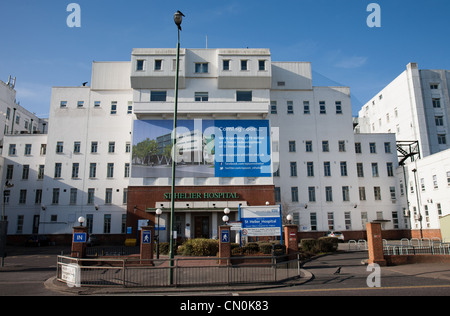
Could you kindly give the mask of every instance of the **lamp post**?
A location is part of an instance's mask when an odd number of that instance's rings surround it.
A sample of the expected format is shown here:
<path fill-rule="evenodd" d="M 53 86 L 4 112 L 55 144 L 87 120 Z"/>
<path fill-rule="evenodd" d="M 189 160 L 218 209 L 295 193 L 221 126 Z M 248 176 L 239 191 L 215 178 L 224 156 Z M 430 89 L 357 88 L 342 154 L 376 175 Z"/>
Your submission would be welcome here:
<path fill-rule="evenodd" d="M 156 245 L 156 259 L 159 259 L 159 235 L 160 217 L 161 213 L 162 215 L 162 210 L 158 208 L 156 211 L 157 219 L 157 228 Z"/>
<path fill-rule="evenodd" d="M 78 223 L 79 222 L 81 227 L 82 227 L 84 222 L 85 222 L 85 218 L 82 216 L 81 215 L 78 219 Z"/>
<path fill-rule="evenodd" d="M 175 192 L 175 178 L 176 160 L 175 162 L 176 154 L 176 140 L 177 118 L 178 94 L 179 65 L 180 40 L 180 36 L 181 26 L 183 14 L 178 10 L 174 15 L 174 21 L 178 28 L 177 48 L 176 59 L 175 91 L 174 104 L 173 124 L 172 139 L 172 174 L 171 197 L 171 206 L 170 227 L 170 231 L 169 264 L 170 267 L 169 272 L 169 284 L 173 284 L 173 270 L 172 268 L 174 264 L 173 260 L 174 258 L 174 254 L 173 250 L 174 246 L 173 242 L 174 234 L 174 214 Z"/>
<path fill-rule="evenodd" d="M 422 240 L 423 238 L 423 232 L 422 221 L 422 217 L 420 208 L 419 193 L 417 183 L 417 169 L 413 168 L 412 171 L 414 175 L 415 189 L 416 193 L 417 207 L 419 218 L 418 217 L 420 228 L 420 234 Z"/>
<path fill-rule="evenodd" d="M 230 209 L 229 208 L 225 208 L 224 210 L 224 214 L 226 214 L 222 217 L 223 223 L 224 221 L 227 226 L 228 224 L 229 219 L 228 214 L 230 213 Z"/>
<path fill-rule="evenodd" d="M 288 224 L 291 224 L 293 219 L 293 217 L 290 213 L 289 216 L 288 214 L 286 218 L 288 222 Z"/>

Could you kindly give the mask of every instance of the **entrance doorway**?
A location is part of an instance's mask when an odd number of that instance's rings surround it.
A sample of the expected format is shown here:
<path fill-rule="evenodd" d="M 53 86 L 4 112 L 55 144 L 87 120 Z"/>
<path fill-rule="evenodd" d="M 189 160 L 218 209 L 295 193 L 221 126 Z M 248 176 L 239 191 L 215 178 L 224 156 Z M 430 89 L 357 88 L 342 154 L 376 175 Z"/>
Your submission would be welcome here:
<path fill-rule="evenodd" d="M 210 238 L 210 233 L 209 216 L 195 216 L 194 221 L 194 238 Z"/>

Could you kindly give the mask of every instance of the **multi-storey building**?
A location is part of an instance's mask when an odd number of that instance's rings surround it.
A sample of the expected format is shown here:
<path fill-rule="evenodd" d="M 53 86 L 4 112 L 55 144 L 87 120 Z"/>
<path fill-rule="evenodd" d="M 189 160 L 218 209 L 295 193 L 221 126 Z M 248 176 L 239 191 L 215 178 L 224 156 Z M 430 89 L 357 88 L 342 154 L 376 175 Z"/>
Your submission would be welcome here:
<path fill-rule="evenodd" d="M 445 181 L 448 177 L 450 172 L 449 137 L 450 85 L 449 80 L 450 72 L 446 70 L 419 70 L 416 63 L 409 63 L 405 71 L 378 93 L 368 103 L 364 105 L 359 113 L 359 131 L 369 133 L 378 133 L 382 132 L 395 133 L 399 144 L 399 156 L 404 167 L 402 175 L 398 174 L 401 182 L 401 191 L 407 200 L 407 206 L 405 213 L 412 229 L 412 237 L 441 237 L 439 218 L 450 213 L 448 206 L 450 202 L 449 188 Z"/>
<path fill-rule="evenodd" d="M 316 87 L 312 85 L 311 64 L 303 62 L 272 62 L 269 49 L 182 49 L 180 53 L 177 146 L 174 150 L 177 163 L 174 222 L 178 238 L 217 237 L 217 226 L 221 225 L 224 208 L 230 208 L 230 220 L 239 220 L 239 207 L 271 204 L 281 204 L 283 215 L 292 214 L 302 236 L 321 236 L 328 230 L 343 230 L 347 239 L 364 237 L 365 223 L 374 220 L 382 221 L 385 229 L 401 235 L 408 225 L 404 220 L 404 214 L 394 134 L 354 134 L 349 87 Z M 173 126 L 175 67 L 176 49 L 133 49 L 130 62 L 93 62 L 91 86 L 53 88 L 50 112 L 48 137 L 34 140 L 32 148 L 37 150 L 46 144 L 45 157 L 41 152 L 30 157 L 4 157 L 14 161 L 18 171 L 25 162 L 37 174 L 45 176 L 34 181 L 22 182 L 28 194 L 43 195 L 38 199 L 26 198 L 32 209 L 29 216 L 13 210 L 23 199 L 15 187 L 11 188 L 9 203 L 6 208 L 10 227 L 9 232 L 15 234 L 20 223 L 32 223 L 31 217 L 39 219 L 39 234 L 70 234 L 80 215 L 85 216 L 90 233 L 122 237 L 135 237 L 143 221 L 157 222 L 155 210 L 161 208 L 160 227 L 162 241 L 167 240 L 167 229 L 170 218 L 171 168 L 172 151 L 170 137 Z M 24 134 L 23 139 L 7 137 L 8 145 L 25 146 L 29 141 Z M 37 230 L 35 224 L 26 224 L 20 233 L 29 234 Z M 20 179 L 12 179 L 15 185 Z"/>

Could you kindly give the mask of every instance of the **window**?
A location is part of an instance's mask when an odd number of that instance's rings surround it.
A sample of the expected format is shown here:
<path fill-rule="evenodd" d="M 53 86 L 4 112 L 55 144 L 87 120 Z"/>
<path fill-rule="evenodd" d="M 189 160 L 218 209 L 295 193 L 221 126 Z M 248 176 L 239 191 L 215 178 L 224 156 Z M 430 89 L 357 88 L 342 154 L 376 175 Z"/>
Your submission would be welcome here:
<path fill-rule="evenodd" d="M 389 177 L 393 177 L 394 175 L 394 171 L 393 164 L 392 162 L 388 162 L 387 164 L 386 162 L 387 170 L 387 174 Z"/>
<path fill-rule="evenodd" d="M 329 142 L 327 141 L 322 141 L 322 151 L 325 152 L 329 152 Z"/>
<path fill-rule="evenodd" d="M 274 194 L 275 202 L 279 203 L 280 201 L 281 203 L 281 194 L 280 187 L 275 187 L 274 190 Z"/>
<path fill-rule="evenodd" d="M 113 178 L 114 174 L 114 163 L 108 163 L 107 166 L 107 178 Z"/>
<path fill-rule="evenodd" d="M 126 142 L 125 147 L 125 151 L 126 153 L 130 153 L 131 151 L 131 144 L 130 142 Z"/>
<path fill-rule="evenodd" d="M 357 176 L 360 177 L 364 177 L 364 174 L 363 163 L 357 163 Z"/>
<path fill-rule="evenodd" d="M 78 109 L 79 108 L 84 106 L 84 101 L 78 101 L 77 104 Z"/>
<path fill-rule="evenodd" d="M 365 201 L 366 199 L 365 187 L 359 187 L 359 198 L 361 201 Z"/>
<path fill-rule="evenodd" d="M 371 142 L 370 144 L 369 142 L 369 145 L 370 153 L 374 153 L 375 155 L 376 151 L 376 143 Z"/>
<path fill-rule="evenodd" d="M 198 102 L 207 102 L 208 100 L 208 92 L 195 92 L 195 101 Z"/>
<path fill-rule="evenodd" d="M 309 177 L 313 177 L 314 175 L 314 167 L 313 162 L 307 162 L 307 176 Z"/>
<path fill-rule="evenodd" d="M 87 204 L 94 204 L 95 193 L 95 189 L 93 188 L 88 188 Z"/>
<path fill-rule="evenodd" d="M 32 144 L 25 144 L 25 146 L 24 155 L 27 156 L 31 155 Z"/>
<path fill-rule="evenodd" d="M 208 63 L 195 63 L 195 73 L 208 73 Z"/>
<path fill-rule="evenodd" d="M 19 195 L 19 204 L 26 204 L 26 202 L 27 190 L 20 190 Z"/>
<path fill-rule="evenodd" d="M 425 185 L 425 179 L 423 178 L 420 179 L 421 190 L 424 191 L 426 190 Z"/>
<path fill-rule="evenodd" d="M 446 139 L 446 134 L 439 134 L 437 135 L 438 139 L 438 144 L 447 144 Z"/>
<path fill-rule="evenodd" d="M 378 164 L 376 163 L 372 163 L 372 175 L 373 177 L 377 177 L 379 176 L 378 169 Z"/>
<path fill-rule="evenodd" d="M 294 112 L 293 101 L 287 101 L 287 114 L 294 114 Z"/>
<path fill-rule="evenodd" d="M 60 141 L 58 143 L 57 141 L 56 149 L 56 153 L 63 153 L 63 143 L 64 142 Z"/>
<path fill-rule="evenodd" d="M 306 141 L 305 144 L 305 148 L 306 152 L 312 152 L 313 150 L 312 145 L 312 141 Z"/>
<path fill-rule="evenodd" d="M 247 71 L 248 69 L 248 60 L 241 60 L 240 63 L 240 67 L 241 71 Z"/>
<path fill-rule="evenodd" d="M 374 199 L 377 200 L 381 200 L 381 191 L 380 187 L 376 186 L 374 188 Z"/>
<path fill-rule="evenodd" d="M 24 216 L 25 215 L 19 215 L 17 216 L 17 220 L 16 233 L 18 234 L 22 234 L 23 232 Z"/>
<path fill-rule="evenodd" d="M 157 71 L 163 70 L 162 69 L 162 62 L 164 61 L 160 60 L 155 60 L 154 66 L 154 70 Z"/>
<path fill-rule="evenodd" d="M 347 167 L 347 162 L 343 161 L 344 162 L 340 162 L 340 166 L 341 176 L 348 176 Z"/>
<path fill-rule="evenodd" d="M 252 91 L 237 91 L 236 94 L 236 101 L 239 102 L 251 102 L 252 100 Z"/>
<path fill-rule="evenodd" d="M 391 200 L 394 201 L 396 200 L 396 190 L 395 186 L 390 186 L 390 192 Z"/>
<path fill-rule="evenodd" d="M 309 202 L 315 202 L 316 200 L 315 191 L 315 187 L 308 187 L 308 192 Z"/>
<path fill-rule="evenodd" d="M 30 167 L 29 165 L 23 165 L 22 178 L 22 180 L 28 180 Z"/>
<path fill-rule="evenodd" d="M 91 144 L 91 153 L 97 153 L 98 147 L 98 142 L 96 141 L 92 141 Z"/>
<path fill-rule="evenodd" d="M 124 188 L 123 191 L 122 202 L 123 204 L 127 204 L 128 188 Z"/>
<path fill-rule="evenodd" d="M 435 116 L 435 125 L 437 126 L 441 126 L 445 125 L 443 123 L 443 116 Z"/>
<path fill-rule="evenodd" d="M 106 188 L 105 193 L 105 204 L 111 204 L 112 202 L 112 188 Z"/>
<path fill-rule="evenodd" d="M 328 212 L 327 216 L 328 220 L 328 229 L 330 230 L 334 230 L 334 213 L 332 212 Z"/>
<path fill-rule="evenodd" d="M 103 233 L 108 234 L 111 232 L 111 214 L 105 214 L 104 217 L 104 226 Z"/>
<path fill-rule="evenodd" d="M 132 114 L 133 109 L 133 105 L 132 107 L 133 102 L 132 101 L 128 101 L 127 110 L 127 114 Z"/>
<path fill-rule="evenodd" d="M 38 180 L 43 180 L 44 178 L 44 171 L 45 165 L 39 165 L 38 170 Z"/>
<path fill-rule="evenodd" d="M 225 71 L 229 71 L 230 69 L 230 60 L 223 60 L 222 62 L 223 70 Z"/>
<path fill-rule="evenodd" d="M 430 84 L 430 89 L 435 90 L 437 90 L 439 88 L 439 84 Z"/>
<path fill-rule="evenodd" d="M 339 152 L 344 152 L 346 151 L 345 146 L 345 141 L 341 140 L 342 141 L 338 141 L 338 144 Z"/>
<path fill-rule="evenodd" d="M 296 152 L 296 142 L 294 141 L 289 141 L 289 152 Z"/>
<path fill-rule="evenodd" d="M 167 91 L 151 91 L 150 100 L 152 102 L 166 102 L 167 95 Z"/>
<path fill-rule="evenodd" d="M 58 188 L 53 188 L 52 199 L 52 204 L 58 204 L 59 202 L 59 197 L 60 189 Z"/>
<path fill-rule="evenodd" d="M 90 163 L 89 174 L 89 178 L 95 178 L 96 176 L 96 163 Z"/>
<path fill-rule="evenodd" d="M 137 60 L 136 65 L 136 71 L 143 71 L 144 69 L 144 60 Z"/>
<path fill-rule="evenodd" d="M 349 192 L 349 187 L 347 186 L 342 186 L 342 191 L 343 201 L 350 201 Z"/>
<path fill-rule="evenodd" d="M 304 114 L 310 114 L 310 106 L 309 101 L 304 101 L 303 104 Z"/>
<path fill-rule="evenodd" d="M 291 194 L 292 202 L 297 202 L 299 201 L 298 196 L 298 187 L 291 187 Z"/>
<path fill-rule="evenodd" d="M 41 144 L 40 150 L 40 154 L 41 156 L 45 156 L 46 154 L 46 152 L 47 144 Z"/>
<path fill-rule="evenodd" d="M 69 203 L 72 205 L 76 205 L 77 199 L 77 189 L 75 188 L 71 188 L 70 191 L 70 199 Z"/>
<path fill-rule="evenodd" d="M 326 188 L 325 186 L 326 200 L 327 202 L 331 202 L 333 201 L 332 194 L 332 188 L 331 186 L 327 186 Z"/>
<path fill-rule="evenodd" d="M 355 142 L 355 153 L 362 153 L 361 148 L 361 143 L 357 142 L 356 144 Z"/>
<path fill-rule="evenodd" d="M 42 200 L 42 189 L 36 189 L 35 194 L 35 204 L 39 204 L 37 205 L 41 204 Z"/>
<path fill-rule="evenodd" d="M 311 229 L 312 231 L 316 231 L 317 229 L 317 214 L 315 213 L 310 213 L 310 221 Z"/>
<path fill-rule="evenodd" d="M 124 177 L 126 178 L 130 177 L 130 163 L 125 163 L 124 170 Z"/>
<path fill-rule="evenodd" d="M 263 71 L 267 70 L 264 68 L 266 68 L 265 64 L 266 66 L 266 61 L 264 60 L 259 60 L 258 63 L 258 67 L 259 71 Z"/>
<path fill-rule="evenodd" d="M 62 163 L 55 163 L 54 178 L 61 178 Z"/>
<path fill-rule="evenodd" d="M 11 156 L 17 155 L 16 154 L 16 144 L 10 144 L 9 146 L 9 150 L 8 154 Z"/>
<path fill-rule="evenodd" d="M 108 153 L 114 153 L 115 151 L 115 142 L 113 141 L 111 142 L 109 142 L 108 147 Z"/>
<path fill-rule="evenodd" d="M 446 172 L 447 178 L 447 183 L 449 187 L 450 185 L 450 171 L 448 171 Z"/>
<path fill-rule="evenodd" d="M 384 145 L 385 153 L 391 153 L 391 143 L 389 142 L 385 142 Z"/>
<path fill-rule="evenodd" d="M 336 114 L 343 114 L 341 101 L 337 101 L 335 102 L 336 108 Z"/>
<path fill-rule="evenodd" d="M 363 227 L 366 227 L 366 225 L 368 221 L 368 217 L 367 212 L 361 212 L 361 223 Z"/>
<path fill-rule="evenodd" d="M 326 108 L 325 101 L 319 101 L 319 106 L 320 112 L 318 113 L 322 114 L 326 114 Z"/>
<path fill-rule="evenodd" d="M 275 101 L 271 101 L 270 104 L 271 110 L 271 114 L 277 114 L 277 102 Z"/>
<path fill-rule="evenodd" d="M 117 113 L 117 101 L 112 101 L 111 104 L 110 114 L 112 115 L 116 115 Z"/>
<path fill-rule="evenodd" d="M 13 173 L 14 165 L 7 165 L 6 180 L 12 180 L 13 176 Z"/>
<path fill-rule="evenodd" d="M 433 98 L 432 100 L 433 108 L 441 108 L 441 105 L 440 98 Z"/>
<path fill-rule="evenodd" d="M 351 214 L 350 212 L 346 212 L 344 213 L 345 223 L 345 229 L 347 230 L 351 230 Z"/>
<path fill-rule="evenodd" d="M 67 101 L 60 101 L 60 108 L 66 108 L 67 106 Z"/>
<path fill-rule="evenodd" d="M 80 153 L 81 143 L 79 141 L 75 141 L 77 142 L 74 142 L 74 146 L 73 151 L 75 153 Z"/>
<path fill-rule="evenodd" d="M 297 176 L 297 162 L 290 162 L 290 176 Z"/>
<path fill-rule="evenodd" d="M 331 166 L 329 161 L 325 161 L 324 164 L 324 176 L 328 177 L 331 176 Z"/>
<path fill-rule="evenodd" d="M 101 106 L 101 101 L 94 101 L 94 107 L 97 108 Z"/>
<path fill-rule="evenodd" d="M 79 174 L 79 163 L 73 163 L 72 166 L 72 178 L 78 178 Z"/>
<path fill-rule="evenodd" d="M 440 217 L 442 214 L 442 210 L 441 203 L 436 203 L 437 212 Z"/>

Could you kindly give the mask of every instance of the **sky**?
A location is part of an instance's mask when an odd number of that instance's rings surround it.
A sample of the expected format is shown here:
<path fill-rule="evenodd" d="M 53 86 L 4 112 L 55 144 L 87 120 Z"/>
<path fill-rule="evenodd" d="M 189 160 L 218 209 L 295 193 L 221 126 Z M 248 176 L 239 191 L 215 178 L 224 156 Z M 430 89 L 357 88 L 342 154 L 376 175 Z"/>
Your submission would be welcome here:
<path fill-rule="evenodd" d="M 212 48 L 270 48 L 273 61 L 311 61 L 313 73 L 313 86 L 332 85 L 349 86 L 351 91 L 353 115 L 357 115 L 360 108 L 382 89 L 405 70 L 408 63 L 417 62 L 420 69 L 450 69 L 450 43 L 449 39 L 450 23 L 450 0 L 317 0 L 220 0 L 167 0 L 163 1 L 145 0 L 110 1 L 102 0 L 22 0 L 12 1 L 0 0 L 0 19 L 2 27 L 0 38 L 0 80 L 7 82 L 10 75 L 16 78 L 17 102 L 40 117 L 48 117 L 52 86 L 79 86 L 86 81 L 90 81 L 92 61 L 129 61 L 133 48 L 175 48 L 177 39 L 176 26 L 173 21 L 173 15 L 177 9 L 184 13 L 181 37 L 181 47 L 188 48 Z M 80 10 L 80 27 L 69 27 L 66 20 L 73 12 L 66 9 L 70 3 L 78 3 Z M 366 20 L 377 12 L 380 27 L 369 27 Z M 370 3 L 379 4 L 379 10 L 367 10 Z"/>

